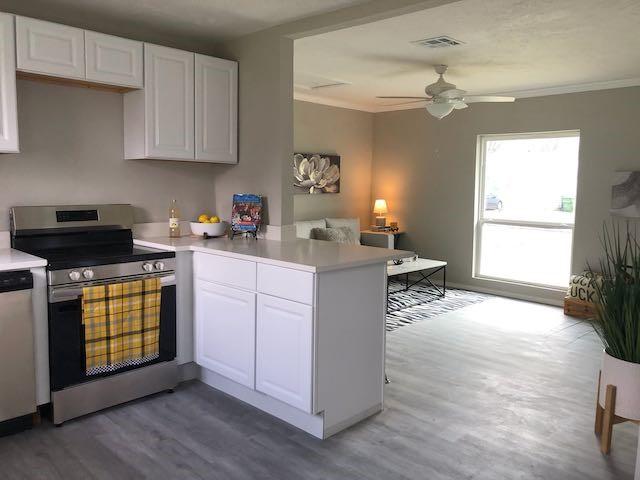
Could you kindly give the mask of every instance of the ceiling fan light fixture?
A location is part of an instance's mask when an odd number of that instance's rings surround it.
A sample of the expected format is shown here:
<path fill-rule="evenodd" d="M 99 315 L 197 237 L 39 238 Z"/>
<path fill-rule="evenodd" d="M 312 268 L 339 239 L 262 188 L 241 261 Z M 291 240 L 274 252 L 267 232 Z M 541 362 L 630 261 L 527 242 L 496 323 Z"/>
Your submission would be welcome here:
<path fill-rule="evenodd" d="M 450 114 L 454 109 L 458 110 L 467 108 L 469 103 L 490 102 L 513 102 L 515 97 L 488 95 L 468 95 L 465 90 L 458 89 L 455 85 L 448 82 L 443 78 L 448 66 L 441 64 L 433 66 L 439 77 L 437 81 L 425 87 L 425 91 L 426 97 L 376 97 L 380 98 L 413 100 L 405 103 L 395 105 L 404 105 L 410 103 L 417 103 L 425 100 L 428 102 L 425 107 L 428 113 L 436 118 L 441 119 Z"/>
<path fill-rule="evenodd" d="M 450 114 L 453 110 L 455 106 L 453 103 L 445 102 L 434 102 L 426 105 L 426 109 L 431 116 L 441 119 Z"/>

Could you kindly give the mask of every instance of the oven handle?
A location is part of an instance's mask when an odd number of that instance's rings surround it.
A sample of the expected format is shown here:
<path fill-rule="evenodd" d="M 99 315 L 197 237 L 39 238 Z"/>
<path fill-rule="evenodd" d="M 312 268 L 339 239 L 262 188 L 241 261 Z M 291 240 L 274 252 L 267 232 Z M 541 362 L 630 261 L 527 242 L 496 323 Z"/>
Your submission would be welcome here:
<path fill-rule="evenodd" d="M 94 286 L 118 283 L 125 283 L 131 281 L 160 277 L 161 281 L 161 287 L 176 285 L 176 277 L 174 273 L 164 274 L 128 277 L 120 279 L 117 282 L 112 279 L 108 280 L 84 283 L 58 287 L 59 286 L 50 286 L 48 294 L 49 303 L 56 303 L 65 301 L 76 300 L 83 294 L 83 288 L 87 286 Z"/>

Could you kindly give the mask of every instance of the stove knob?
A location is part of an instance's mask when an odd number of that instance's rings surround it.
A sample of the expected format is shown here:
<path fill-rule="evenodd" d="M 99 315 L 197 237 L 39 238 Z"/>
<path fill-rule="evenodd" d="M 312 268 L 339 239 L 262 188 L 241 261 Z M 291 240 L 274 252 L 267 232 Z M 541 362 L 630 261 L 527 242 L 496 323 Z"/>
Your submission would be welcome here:
<path fill-rule="evenodd" d="M 153 264 L 146 262 L 142 264 L 142 269 L 147 272 L 149 272 L 153 271 Z"/>
<path fill-rule="evenodd" d="M 81 276 L 80 272 L 75 270 L 72 270 L 68 275 L 71 281 L 76 281 L 80 280 Z"/>
<path fill-rule="evenodd" d="M 85 279 L 90 280 L 94 278 L 94 274 L 93 270 L 89 269 L 87 269 L 83 271 L 82 274 Z"/>
<path fill-rule="evenodd" d="M 165 267 L 164 263 L 160 261 L 156 261 L 154 265 L 156 270 L 163 271 Z"/>

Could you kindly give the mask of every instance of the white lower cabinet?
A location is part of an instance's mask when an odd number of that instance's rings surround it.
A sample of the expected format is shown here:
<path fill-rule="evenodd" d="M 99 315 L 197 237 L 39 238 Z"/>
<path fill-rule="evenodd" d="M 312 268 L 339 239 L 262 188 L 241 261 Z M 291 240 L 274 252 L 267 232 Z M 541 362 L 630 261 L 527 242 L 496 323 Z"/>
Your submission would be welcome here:
<path fill-rule="evenodd" d="M 267 278 L 259 268 L 256 272 L 256 262 L 196 252 L 193 257 L 195 301 L 195 362 L 204 368 L 308 413 L 312 412 L 314 333 L 314 306 L 259 292 L 261 287 L 256 287 L 256 273 L 264 287 Z M 293 297 L 312 298 L 314 282 L 288 283 L 292 290 L 311 290 Z M 243 271 L 246 283 L 239 283 L 234 275 L 236 271 Z M 288 269 L 281 269 L 290 273 L 295 271 Z"/>
<path fill-rule="evenodd" d="M 385 259 L 378 263 L 318 272 L 309 271 L 306 264 L 275 264 L 270 257 L 246 254 L 239 258 L 223 249 L 203 248 L 198 242 L 193 257 L 193 269 L 195 305 L 195 361 L 200 366 L 198 378 L 205 383 L 320 438 L 326 438 L 363 419 L 382 410 L 384 390 L 384 330 L 387 280 Z"/>
<path fill-rule="evenodd" d="M 267 295 L 258 294 L 256 329 L 256 390 L 266 394 L 309 413 L 312 409 L 312 403 L 313 315 L 313 310 L 311 306 Z"/>
<path fill-rule="evenodd" d="M 196 363 L 206 368 L 250 388 L 254 388 L 255 368 L 255 323 L 256 293 L 228 287 L 196 278 L 195 284 L 196 350 Z"/>

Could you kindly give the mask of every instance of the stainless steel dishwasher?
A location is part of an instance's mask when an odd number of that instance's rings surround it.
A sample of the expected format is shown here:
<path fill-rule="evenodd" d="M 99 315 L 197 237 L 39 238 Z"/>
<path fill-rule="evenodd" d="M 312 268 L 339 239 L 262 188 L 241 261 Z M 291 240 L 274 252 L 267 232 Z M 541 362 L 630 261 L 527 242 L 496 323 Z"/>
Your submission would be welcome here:
<path fill-rule="evenodd" d="M 30 427 L 33 423 L 33 415 L 36 411 L 34 349 L 32 296 L 33 276 L 29 270 L 0 272 L 0 436 Z"/>

